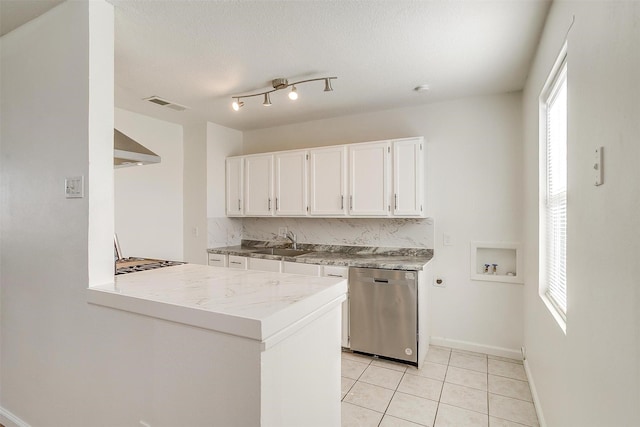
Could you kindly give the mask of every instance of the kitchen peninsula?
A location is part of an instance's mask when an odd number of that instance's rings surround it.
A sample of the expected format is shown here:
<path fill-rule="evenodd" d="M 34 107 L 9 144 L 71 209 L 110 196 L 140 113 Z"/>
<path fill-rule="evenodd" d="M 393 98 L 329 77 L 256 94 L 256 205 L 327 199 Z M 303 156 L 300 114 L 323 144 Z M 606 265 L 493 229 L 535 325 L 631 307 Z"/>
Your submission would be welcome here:
<path fill-rule="evenodd" d="M 88 288 L 88 298 L 90 303 L 153 317 L 181 324 L 185 327 L 199 327 L 207 330 L 207 342 L 201 344 L 215 356 L 211 366 L 203 366 L 202 370 L 217 369 L 221 372 L 210 386 L 211 406 L 205 409 L 213 414 L 212 425 L 239 426 L 340 425 L 340 308 L 347 290 L 346 280 L 342 279 L 256 271 L 245 271 L 189 264 L 116 276 L 114 283 Z"/>

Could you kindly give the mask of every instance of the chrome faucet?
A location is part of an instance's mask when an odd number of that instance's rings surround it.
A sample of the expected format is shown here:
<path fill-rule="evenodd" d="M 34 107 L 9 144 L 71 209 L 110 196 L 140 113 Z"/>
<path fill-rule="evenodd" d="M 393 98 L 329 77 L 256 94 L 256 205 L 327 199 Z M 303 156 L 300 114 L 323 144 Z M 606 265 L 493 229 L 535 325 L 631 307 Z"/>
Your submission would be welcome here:
<path fill-rule="evenodd" d="M 295 233 L 291 231 L 289 231 L 286 233 L 286 237 L 292 242 L 292 249 L 297 250 L 297 237 Z"/>

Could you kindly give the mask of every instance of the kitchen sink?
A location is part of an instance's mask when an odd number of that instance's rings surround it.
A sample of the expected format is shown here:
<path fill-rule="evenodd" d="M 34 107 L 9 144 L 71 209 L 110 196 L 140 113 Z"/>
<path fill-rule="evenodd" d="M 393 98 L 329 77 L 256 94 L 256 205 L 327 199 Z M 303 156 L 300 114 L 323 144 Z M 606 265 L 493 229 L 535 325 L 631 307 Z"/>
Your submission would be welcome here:
<path fill-rule="evenodd" d="M 313 251 L 293 249 L 283 248 L 269 248 L 271 249 L 266 249 L 254 252 L 254 253 L 261 254 L 273 255 L 284 256 L 290 256 L 292 257 L 308 253 Z"/>

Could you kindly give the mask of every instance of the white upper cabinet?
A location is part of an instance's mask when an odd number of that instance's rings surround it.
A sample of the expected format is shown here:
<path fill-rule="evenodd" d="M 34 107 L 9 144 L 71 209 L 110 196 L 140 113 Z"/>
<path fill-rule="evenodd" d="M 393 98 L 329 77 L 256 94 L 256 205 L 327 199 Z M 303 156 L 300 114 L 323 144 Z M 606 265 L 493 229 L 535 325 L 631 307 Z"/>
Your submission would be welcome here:
<path fill-rule="evenodd" d="M 231 157 L 226 159 L 226 216 L 243 216 L 243 171 L 244 157 Z"/>
<path fill-rule="evenodd" d="M 265 155 L 255 155 L 245 156 L 245 172 L 244 201 L 245 199 L 244 214 L 247 216 L 271 216 L 275 207 L 273 192 L 273 155 L 269 154 Z"/>
<path fill-rule="evenodd" d="M 228 216 L 287 216 L 302 217 L 306 216 L 325 217 L 425 217 L 425 146 L 422 136 L 392 140 L 323 147 L 306 150 L 295 150 L 258 154 L 228 158 L 226 165 L 226 211 Z"/>
<path fill-rule="evenodd" d="M 348 146 L 349 154 L 349 214 L 353 216 L 387 216 L 391 213 L 388 195 L 389 187 L 389 168 L 390 142 L 384 141 L 372 143 L 353 144 Z"/>
<path fill-rule="evenodd" d="M 308 152 L 305 150 L 293 150 L 274 154 L 275 164 L 275 215 L 284 216 L 305 216 L 307 213 L 308 199 L 308 188 L 307 184 L 308 178 Z"/>
<path fill-rule="evenodd" d="M 409 139 L 396 140 L 392 141 L 393 175 L 392 214 L 396 216 L 408 217 L 413 216 L 419 217 L 424 215 L 424 161 L 423 138 L 407 138 Z"/>
<path fill-rule="evenodd" d="M 310 168 L 309 179 L 310 215 L 315 216 L 344 216 L 347 212 L 347 150 L 345 146 L 338 146 L 334 147 L 321 148 L 309 150 L 309 170 Z"/>

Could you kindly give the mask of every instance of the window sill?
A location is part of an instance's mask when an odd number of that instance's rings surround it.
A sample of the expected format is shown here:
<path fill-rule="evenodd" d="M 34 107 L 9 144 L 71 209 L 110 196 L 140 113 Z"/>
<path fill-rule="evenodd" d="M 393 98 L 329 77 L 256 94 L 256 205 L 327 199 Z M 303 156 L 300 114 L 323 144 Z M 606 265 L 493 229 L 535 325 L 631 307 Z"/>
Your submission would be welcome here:
<path fill-rule="evenodd" d="M 566 335 L 566 321 L 558 311 L 558 310 L 548 297 L 544 294 L 538 294 L 555 320 L 565 335 Z"/>

